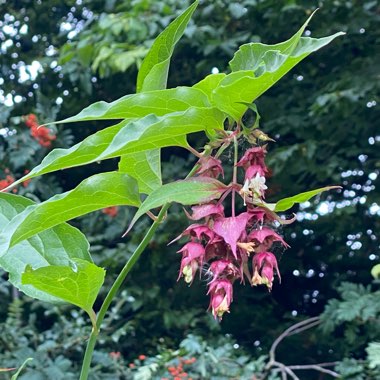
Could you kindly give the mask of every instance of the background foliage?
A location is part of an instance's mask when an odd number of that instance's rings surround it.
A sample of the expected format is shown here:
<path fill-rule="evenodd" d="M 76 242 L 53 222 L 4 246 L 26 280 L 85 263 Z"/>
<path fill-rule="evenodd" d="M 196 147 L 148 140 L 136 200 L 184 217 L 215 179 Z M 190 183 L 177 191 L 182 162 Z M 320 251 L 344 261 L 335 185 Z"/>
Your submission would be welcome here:
<path fill-rule="evenodd" d="M 195 363 L 209 363 L 211 350 L 220 349 L 213 357 L 220 363 L 226 358 L 242 363 L 238 368 L 244 368 L 248 356 L 257 367 L 249 371 L 260 373 L 260 358 L 284 329 L 301 319 L 322 314 L 320 327 L 284 340 L 277 350 L 278 359 L 286 364 L 303 364 L 340 361 L 335 369 L 348 379 L 379 378 L 379 308 L 378 284 L 370 275 L 371 266 L 379 262 L 379 153 L 380 138 L 378 130 L 379 108 L 379 23 L 380 5 L 378 1 L 295 1 L 247 0 L 232 2 L 217 0 L 202 2 L 175 52 L 169 75 L 169 88 L 181 84 L 191 85 L 213 70 L 225 71 L 233 53 L 241 44 L 249 41 L 278 42 L 292 35 L 303 20 L 319 5 L 319 11 L 304 34 L 314 36 L 323 36 L 342 30 L 348 34 L 303 62 L 257 102 L 263 130 L 277 140 L 268 156 L 272 175 L 270 188 L 284 196 L 331 184 L 342 184 L 342 193 L 323 195 L 323 203 L 309 202 L 295 209 L 299 222 L 282 230 L 291 247 L 281 259 L 282 285 L 276 284 L 271 295 L 264 289 L 237 289 L 232 311 L 219 326 L 206 312 L 205 283 L 196 283 L 190 288 L 176 281 L 179 262 L 175 246 L 167 247 L 167 242 L 179 234 L 186 222 L 179 207 L 172 212 L 131 275 L 119 301 L 109 314 L 95 359 L 95 378 L 149 378 L 151 371 L 165 378 L 168 366 L 179 366 L 178 357 L 197 357 L 197 362 L 188 364 L 195 378 L 203 374 Z M 96 100 L 110 101 L 133 91 L 137 70 L 154 37 L 191 2 L 174 0 L 160 2 L 149 0 L 123 1 L 52 1 L 0 1 L 0 141 L 0 181 L 18 178 L 38 163 L 51 147 L 68 147 L 100 127 L 96 122 L 59 126 L 49 132 L 56 137 L 49 146 L 42 146 L 27 125 L 25 115 L 36 114 L 40 123 L 69 117 Z M 0 290 L 2 294 L 0 367 L 18 367 L 28 356 L 36 358 L 27 367 L 23 379 L 76 378 L 88 330 L 86 316 L 68 307 L 58 309 L 39 302 L 32 302 L 9 286 L 3 274 Z M 134 233 L 127 239 L 120 238 L 131 216 L 127 208 L 95 213 L 72 222 L 88 235 L 96 262 L 107 269 L 109 282 L 139 241 L 149 221 L 140 220 Z M 110 160 L 103 163 L 69 170 L 37 179 L 17 188 L 18 193 L 44 200 L 59 191 L 73 189 L 87 174 L 117 165 Z M 185 151 L 167 148 L 163 153 L 165 161 L 163 176 L 165 180 L 185 176 L 192 164 Z M 197 134 L 190 143 L 202 147 L 203 137 Z M 139 355 L 150 356 L 141 361 Z M 307 372 L 308 380 L 315 374 Z"/>

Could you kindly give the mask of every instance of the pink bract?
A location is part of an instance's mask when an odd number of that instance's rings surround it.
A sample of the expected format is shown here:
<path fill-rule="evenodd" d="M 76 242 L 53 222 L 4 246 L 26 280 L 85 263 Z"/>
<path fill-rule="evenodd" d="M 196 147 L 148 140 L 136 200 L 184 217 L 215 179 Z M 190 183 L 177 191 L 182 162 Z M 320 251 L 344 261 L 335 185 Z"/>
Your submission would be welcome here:
<path fill-rule="evenodd" d="M 206 204 L 195 206 L 192 207 L 193 214 L 191 216 L 187 214 L 188 217 L 193 220 L 198 220 L 206 217 L 212 215 L 217 215 L 223 217 L 224 215 L 224 208 L 222 204 L 215 204 L 209 203 L 211 204 Z"/>
<path fill-rule="evenodd" d="M 211 156 L 207 156 L 205 157 L 201 157 L 197 163 L 197 164 L 201 166 L 197 169 L 196 174 L 199 176 L 204 176 L 208 177 L 217 178 L 221 174 L 223 178 L 224 177 L 224 173 L 221 161 L 218 159 Z"/>
<path fill-rule="evenodd" d="M 283 238 L 271 229 L 267 227 L 263 227 L 258 229 L 252 230 L 248 236 L 249 241 L 253 240 L 257 240 L 259 244 L 268 243 L 270 246 L 274 241 L 278 241 L 285 247 L 289 247 L 289 246 L 283 239 Z"/>
<path fill-rule="evenodd" d="M 207 294 L 211 296 L 209 308 L 211 308 L 213 314 L 215 318 L 221 319 L 224 313 L 229 311 L 229 307 L 233 299 L 233 290 L 231 282 L 225 279 L 220 279 L 210 284 L 209 289 Z"/>
<path fill-rule="evenodd" d="M 256 282 L 257 274 L 261 277 L 261 283 L 266 285 L 270 291 L 273 283 L 273 275 L 275 271 L 278 275 L 280 282 L 281 280 L 280 272 L 279 272 L 277 260 L 274 254 L 270 252 L 261 252 L 254 255 L 252 263 L 253 263 L 254 272 L 256 276 L 256 278 L 252 278 L 252 282 L 255 284 L 259 284 Z"/>
<path fill-rule="evenodd" d="M 264 166 L 255 164 L 250 166 L 246 169 L 245 176 L 245 180 L 249 180 L 253 178 L 258 174 L 262 177 L 266 177 L 265 176 L 268 171 L 265 165 Z"/>
<path fill-rule="evenodd" d="M 235 258 L 237 259 L 237 242 L 245 230 L 248 222 L 252 217 L 251 213 L 244 212 L 237 216 L 238 217 L 218 218 L 215 222 L 213 228 L 212 226 L 213 231 L 223 238 L 225 242 L 229 245 Z"/>
<path fill-rule="evenodd" d="M 266 168 L 264 160 L 266 153 L 267 153 L 265 147 L 255 147 L 248 149 L 240 160 L 237 164 L 237 166 L 241 166 L 245 168 L 246 170 L 249 166 L 254 165 L 258 165 L 264 167 L 262 168 Z"/>
<path fill-rule="evenodd" d="M 233 265 L 231 261 L 227 260 L 219 260 L 212 262 L 208 271 L 209 272 L 214 276 L 210 282 L 210 284 L 214 282 L 219 278 L 223 277 L 234 277 L 232 278 L 239 276 L 239 270 Z"/>
<path fill-rule="evenodd" d="M 179 276 L 177 282 L 181 276 L 185 275 L 185 280 L 188 275 L 184 273 L 184 269 L 190 265 L 191 271 L 191 276 L 190 281 L 185 282 L 190 282 L 193 280 L 195 273 L 199 266 L 202 266 L 204 261 L 205 249 L 201 244 L 194 242 L 190 242 L 184 245 L 181 250 L 177 251 L 178 253 L 182 253 L 182 257 L 180 271 Z"/>

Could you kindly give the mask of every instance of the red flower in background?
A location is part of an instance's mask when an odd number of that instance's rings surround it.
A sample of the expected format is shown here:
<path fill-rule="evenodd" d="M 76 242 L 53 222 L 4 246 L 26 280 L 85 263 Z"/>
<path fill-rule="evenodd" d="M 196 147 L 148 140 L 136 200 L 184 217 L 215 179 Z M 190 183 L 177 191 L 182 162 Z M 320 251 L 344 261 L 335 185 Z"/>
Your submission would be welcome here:
<path fill-rule="evenodd" d="M 7 174 L 5 178 L 0 180 L 0 191 L 6 188 L 12 184 L 14 181 L 15 183 L 15 179 L 12 175 L 8 174 Z M 13 189 L 13 192 L 16 193 L 17 191 L 17 189 Z M 6 169 L 6 172 L 9 172 L 9 169 Z"/>
<path fill-rule="evenodd" d="M 39 144 L 44 147 L 50 147 L 51 145 L 51 141 L 55 140 L 57 138 L 56 137 L 49 128 L 43 126 L 39 126 L 37 118 L 35 114 L 30 114 L 26 116 L 25 121 L 26 126 L 31 129 L 31 136 L 38 141 Z"/>
<path fill-rule="evenodd" d="M 107 215 L 108 215 L 113 218 L 117 216 L 118 212 L 118 207 L 116 206 L 112 206 L 110 207 L 109 207 L 102 209 L 102 212 Z"/>
<path fill-rule="evenodd" d="M 7 187 L 12 184 L 15 180 L 12 175 L 8 175 L 4 178 L 6 179 L 0 180 L 0 189 L 3 189 Z"/>

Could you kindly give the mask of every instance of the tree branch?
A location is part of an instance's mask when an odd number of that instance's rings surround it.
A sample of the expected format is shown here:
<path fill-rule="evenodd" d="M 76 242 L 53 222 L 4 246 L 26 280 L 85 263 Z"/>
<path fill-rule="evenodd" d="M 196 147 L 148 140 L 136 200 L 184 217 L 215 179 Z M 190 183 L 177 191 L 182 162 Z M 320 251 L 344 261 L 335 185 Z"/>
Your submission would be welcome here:
<path fill-rule="evenodd" d="M 306 370 L 311 369 L 324 373 L 331 375 L 333 377 L 337 378 L 341 377 L 337 372 L 324 368 L 319 364 L 315 364 L 313 365 L 291 365 L 286 368 L 288 368 L 294 370 Z"/>
<path fill-rule="evenodd" d="M 281 342 L 284 339 L 288 336 L 305 330 L 315 326 L 317 321 L 319 324 L 319 317 L 313 317 L 308 319 L 291 326 L 282 333 L 273 343 L 269 352 L 269 354 L 270 362 L 275 360 L 275 351 L 277 347 Z"/>
<path fill-rule="evenodd" d="M 265 367 L 266 372 L 264 375 L 264 379 L 268 375 L 271 368 L 276 367 L 278 368 L 274 368 L 274 372 L 281 372 L 282 380 L 287 380 L 288 376 L 294 380 L 300 380 L 293 370 L 315 370 L 329 375 L 335 378 L 339 378 L 340 376 L 337 372 L 324 368 L 326 366 L 332 366 L 336 364 L 335 362 L 325 363 L 312 364 L 308 365 L 286 365 L 277 361 L 276 360 L 276 350 L 278 346 L 286 337 L 303 332 L 304 331 L 320 324 L 320 317 L 313 317 L 308 319 L 291 326 L 278 336 L 273 343 L 270 349 L 269 354 L 269 360 Z"/>

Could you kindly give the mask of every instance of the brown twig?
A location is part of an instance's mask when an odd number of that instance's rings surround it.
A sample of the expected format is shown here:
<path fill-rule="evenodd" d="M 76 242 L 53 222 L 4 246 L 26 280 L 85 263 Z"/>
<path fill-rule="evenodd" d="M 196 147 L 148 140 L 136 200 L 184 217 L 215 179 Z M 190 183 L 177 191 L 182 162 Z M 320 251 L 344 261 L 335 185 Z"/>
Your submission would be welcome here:
<path fill-rule="evenodd" d="M 158 220 L 157 219 L 157 215 L 156 217 L 151 211 L 147 211 L 146 214 L 154 221 Z"/>
<path fill-rule="evenodd" d="M 282 333 L 273 343 L 270 349 L 269 353 L 269 357 L 270 359 L 268 365 L 271 361 L 275 361 L 275 351 L 277 347 L 281 342 L 284 339 L 288 336 L 294 334 L 292 333 L 296 333 L 293 331 L 303 331 L 314 326 L 317 320 L 319 324 L 319 317 L 313 317 L 308 319 L 291 326 Z"/>
<path fill-rule="evenodd" d="M 289 336 L 300 333 L 311 328 L 316 326 L 320 324 L 322 322 L 319 320 L 316 321 L 311 323 L 303 327 L 297 328 L 299 329 L 294 330 L 287 335 L 288 336 Z"/>
<path fill-rule="evenodd" d="M 275 361 L 272 364 L 272 366 L 278 367 L 278 369 L 281 373 L 282 380 L 287 380 L 287 375 L 288 375 L 294 380 L 300 380 L 292 370 L 288 367 L 282 363 Z"/>
<path fill-rule="evenodd" d="M 287 367 L 293 370 L 306 370 L 310 369 L 314 370 L 331 375 L 332 377 L 339 378 L 340 376 L 337 372 L 324 368 L 319 364 L 315 364 L 311 365 L 291 365 Z"/>
<path fill-rule="evenodd" d="M 319 317 L 313 317 L 308 319 L 291 326 L 278 336 L 273 343 L 270 349 L 269 354 L 269 360 L 265 367 L 266 372 L 263 377 L 264 379 L 268 375 L 271 368 L 275 367 L 273 370 L 281 373 L 282 380 L 287 380 L 288 376 L 294 380 L 300 380 L 294 372 L 296 370 L 315 370 L 329 375 L 335 378 L 341 377 L 338 373 L 324 367 L 328 366 L 332 366 L 336 364 L 335 362 L 313 364 L 307 365 L 286 365 L 277 361 L 276 358 L 276 350 L 279 344 L 287 337 L 296 334 L 300 333 L 306 330 L 316 326 L 320 323 Z"/>

